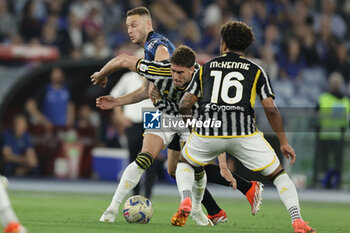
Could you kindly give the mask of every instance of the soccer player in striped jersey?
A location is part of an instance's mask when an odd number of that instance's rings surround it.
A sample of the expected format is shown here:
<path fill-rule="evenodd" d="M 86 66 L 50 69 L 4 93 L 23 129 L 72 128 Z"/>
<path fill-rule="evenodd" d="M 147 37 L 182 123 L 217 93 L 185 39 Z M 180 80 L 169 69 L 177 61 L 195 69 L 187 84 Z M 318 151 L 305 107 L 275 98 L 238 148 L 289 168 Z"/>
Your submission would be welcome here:
<path fill-rule="evenodd" d="M 173 117 L 177 115 L 177 104 L 181 98 L 187 85 L 189 84 L 196 69 L 200 67 L 195 62 L 195 53 L 189 48 L 185 46 L 181 46 L 175 50 L 171 58 L 171 62 L 167 61 L 162 62 L 150 61 L 126 55 L 121 55 L 113 59 L 104 66 L 100 71 L 93 74 L 91 79 L 94 84 L 99 84 L 104 85 L 108 75 L 122 68 L 127 68 L 133 71 L 137 71 L 140 75 L 145 77 L 149 80 L 154 82 L 156 86 L 160 91 L 162 98 L 155 101 L 155 105 L 164 115 L 170 115 Z M 174 127 L 169 131 L 152 131 L 146 130 L 144 143 L 146 147 L 151 149 L 151 152 L 147 151 L 152 155 L 157 155 L 159 151 L 163 146 L 168 144 L 176 133 L 181 135 L 183 141 L 186 141 L 189 133 L 187 128 L 180 128 Z M 261 183 L 255 182 L 249 182 L 237 176 L 236 175 L 238 189 L 246 196 L 252 207 L 252 215 L 256 214 L 259 208 L 261 191 Z M 117 98 L 109 96 L 104 96 L 97 99 L 97 106 L 103 109 L 109 109 L 115 106 L 128 103 L 132 103 L 133 99 L 128 95 Z M 220 184 L 231 186 L 232 174 L 227 174 L 227 167 L 220 168 L 213 166 L 210 170 L 212 171 L 209 180 L 213 181 L 212 176 L 220 176 L 220 172 L 224 173 L 226 180 L 224 178 L 218 179 Z M 118 190 L 114 199 L 120 202 L 123 198 Z M 223 215 L 217 215 L 213 214 L 216 221 L 224 220 Z M 215 207 L 215 201 L 214 200 L 204 205 L 208 210 L 207 205 L 214 205 L 214 209 L 220 207 Z M 116 213 L 115 203 L 111 209 Z M 216 209 L 216 213 L 221 212 L 221 209 Z M 117 189 L 122 189 L 123 186 L 119 185 Z M 133 182 L 139 182 L 136 178 Z M 125 173 L 131 169 L 127 168 Z M 123 177 L 120 183 L 124 182 Z M 148 142 L 152 144 L 147 146 Z M 132 182 L 128 180 L 129 185 Z"/>
<path fill-rule="evenodd" d="M 222 26 L 220 47 L 222 56 L 213 59 L 202 66 L 196 74 L 181 100 L 179 106 L 179 113 L 187 115 L 191 113 L 191 109 L 197 102 L 199 106 L 199 112 L 195 117 L 198 122 L 217 120 L 221 122 L 217 127 L 209 128 L 197 124 L 189 139 L 183 149 L 183 155 L 189 164 L 177 167 L 177 169 L 186 169 L 186 167 L 207 165 L 218 155 L 224 152 L 230 153 L 238 159 L 249 169 L 253 171 L 259 171 L 273 181 L 279 193 L 280 198 L 289 212 L 295 232 L 302 233 L 317 232 L 302 220 L 297 192 L 293 183 L 282 167 L 274 151 L 257 128 L 255 122 L 254 106 L 256 95 L 259 96 L 270 124 L 279 139 L 281 152 L 294 163 L 296 158 L 294 150 L 288 143 L 283 127 L 282 118 L 274 102 L 274 96 L 268 76 L 262 68 L 243 56 L 245 51 L 252 43 L 255 38 L 251 28 L 242 22 L 230 21 Z M 177 214 L 181 219 L 182 202 Z M 189 187 L 186 191 L 191 192 Z"/>
<path fill-rule="evenodd" d="M 144 7 L 137 7 L 127 12 L 126 24 L 130 40 L 135 44 L 143 46 L 144 50 L 144 56 L 146 60 L 157 61 L 169 59 L 175 48 L 175 46 L 165 37 L 153 31 L 151 16 L 149 10 Z M 168 148 L 168 173 L 174 177 L 177 162 L 180 155 L 179 141 L 180 139 L 177 134 L 173 139 Z M 157 90 L 152 83 L 144 79 L 143 85 L 127 95 L 136 102 L 137 102 L 148 98 L 151 93 L 156 93 Z M 211 213 L 212 217 L 222 222 L 227 220 L 226 214 L 216 203 L 208 191 L 206 191 L 205 204 L 209 213 Z M 256 190 L 256 192 L 248 192 L 252 195 L 248 195 L 253 206 L 258 206 L 259 203 L 252 201 L 254 195 L 260 191 L 258 183 L 252 183 L 251 190 Z M 115 217 L 107 212 L 107 215 L 103 214 L 100 219 L 100 221 L 113 221 Z M 119 116 L 122 112 L 121 106 L 117 106 L 114 110 Z M 154 176 L 151 174 L 146 176 L 146 179 L 154 179 Z M 252 213 L 256 214 L 256 208 L 252 207 Z M 211 168 L 216 170 L 216 167 Z M 162 104 L 159 101 L 158 104 Z M 150 172 L 148 168 L 147 172 Z M 150 181 L 149 183 L 154 183 Z"/>
<path fill-rule="evenodd" d="M 165 37 L 153 31 L 151 16 L 147 8 L 143 7 L 138 7 L 128 11 L 127 14 L 126 23 L 131 41 L 144 47 L 145 55 L 145 60 L 155 61 L 167 60 L 173 52 L 175 48 L 173 44 Z M 209 218 L 218 223 L 227 221 L 227 217 L 225 211 L 220 208 L 212 197 L 207 189 L 204 196 L 203 203 L 207 210 Z M 180 137 L 176 134 L 168 147 L 168 171 L 171 176 L 175 178 L 175 171 L 181 148 L 180 147 Z M 237 186 L 247 197 L 252 207 L 252 214 L 254 215 L 258 212 L 259 201 L 254 201 L 255 194 L 260 195 L 261 189 L 260 190 L 261 183 L 256 182 L 248 183 L 249 185 L 243 185 L 247 183 L 243 182 Z M 157 88 L 145 78 L 143 84 L 143 85 L 135 91 L 128 94 L 135 102 L 148 98 L 148 94 L 157 92 Z M 217 166 L 210 165 L 205 168 L 211 171 L 212 175 L 208 177 L 212 181 L 223 183 L 222 177 L 219 174 Z M 158 106 L 165 106 L 162 108 L 167 108 L 166 105 L 172 102 L 162 103 L 162 101 L 157 101 Z M 120 114 L 121 110 L 120 106 L 115 108 L 115 111 Z M 248 192 L 248 190 L 254 190 L 254 192 Z M 102 216 L 102 221 L 105 219 Z"/>

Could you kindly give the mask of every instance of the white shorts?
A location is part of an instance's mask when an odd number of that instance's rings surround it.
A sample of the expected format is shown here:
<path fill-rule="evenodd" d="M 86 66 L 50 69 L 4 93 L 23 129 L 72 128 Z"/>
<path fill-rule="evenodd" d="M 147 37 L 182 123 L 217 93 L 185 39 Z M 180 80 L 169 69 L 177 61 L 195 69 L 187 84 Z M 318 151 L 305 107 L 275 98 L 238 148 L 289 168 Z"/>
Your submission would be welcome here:
<path fill-rule="evenodd" d="M 183 155 L 189 163 L 195 166 L 204 166 L 211 163 L 217 156 L 224 152 L 229 153 L 241 161 L 244 166 L 253 171 L 260 171 L 265 176 L 270 175 L 280 164 L 280 162 L 274 151 L 268 142 L 264 138 L 262 132 L 257 132 L 251 135 L 245 136 L 239 136 L 231 138 L 223 138 L 207 137 L 196 134 L 194 131 L 190 136 L 182 151 Z"/>

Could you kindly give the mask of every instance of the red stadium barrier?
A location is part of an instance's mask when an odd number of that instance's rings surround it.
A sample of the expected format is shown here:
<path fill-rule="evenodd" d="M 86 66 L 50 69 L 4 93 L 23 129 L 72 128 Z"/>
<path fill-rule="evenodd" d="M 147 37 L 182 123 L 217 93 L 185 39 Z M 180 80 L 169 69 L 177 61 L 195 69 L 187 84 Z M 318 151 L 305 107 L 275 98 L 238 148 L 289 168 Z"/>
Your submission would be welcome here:
<path fill-rule="evenodd" d="M 0 44 L 0 59 L 5 60 L 32 60 L 49 61 L 53 61 L 58 60 L 60 56 L 59 54 L 59 50 L 55 47 L 50 46 L 32 45 L 33 46 L 27 45 L 6 45 Z"/>

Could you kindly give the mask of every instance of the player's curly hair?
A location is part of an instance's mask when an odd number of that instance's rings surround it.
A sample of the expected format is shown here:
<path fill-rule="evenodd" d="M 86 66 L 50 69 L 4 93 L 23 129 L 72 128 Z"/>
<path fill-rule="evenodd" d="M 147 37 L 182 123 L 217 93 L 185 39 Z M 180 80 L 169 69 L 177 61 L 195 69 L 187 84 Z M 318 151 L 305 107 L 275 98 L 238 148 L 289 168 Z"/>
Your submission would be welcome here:
<path fill-rule="evenodd" d="M 150 11 L 145 7 L 137 7 L 132 9 L 128 11 L 127 12 L 127 16 L 138 15 L 148 15 L 146 16 L 151 17 Z"/>
<path fill-rule="evenodd" d="M 221 29 L 221 35 L 223 42 L 225 42 L 227 47 L 231 50 L 240 51 L 244 51 L 253 43 L 254 39 L 254 34 L 251 27 L 250 27 L 246 24 L 244 22 L 236 21 L 229 21 L 224 24 Z"/>
<path fill-rule="evenodd" d="M 170 62 L 176 65 L 183 66 L 189 68 L 193 66 L 194 66 L 196 58 L 196 54 L 190 47 L 183 45 L 181 45 L 177 47 L 173 53 L 170 59 Z"/>

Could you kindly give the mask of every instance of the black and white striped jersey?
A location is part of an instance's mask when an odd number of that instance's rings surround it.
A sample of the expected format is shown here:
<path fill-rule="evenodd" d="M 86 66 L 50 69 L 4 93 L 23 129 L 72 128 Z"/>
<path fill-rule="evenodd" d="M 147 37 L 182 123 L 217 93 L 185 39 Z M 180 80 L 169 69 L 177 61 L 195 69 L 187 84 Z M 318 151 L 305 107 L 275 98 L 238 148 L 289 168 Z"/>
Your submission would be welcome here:
<path fill-rule="evenodd" d="M 262 68 L 248 59 L 233 53 L 229 53 L 205 63 L 195 75 L 186 91 L 197 96 L 199 105 L 197 121 L 206 122 L 210 122 L 196 127 L 196 132 L 200 135 L 207 136 L 230 137 L 250 135 L 257 131 L 254 109 L 253 108 L 255 103 L 256 95 L 260 96 L 260 100 L 270 97 L 274 98 L 274 95 L 269 78 Z M 212 124 L 212 122 L 218 122 L 221 124 Z"/>
<path fill-rule="evenodd" d="M 169 115 L 178 115 L 178 105 L 182 97 L 185 92 L 186 87 L 180 89 L 175 87 L 172 79 L 171 70 L 171 64 L 169 60 L 163 61 L 152 61 L 141 59 L 137 62 L 136 69 L 138 74 L 144 77 L 148 80 L 154 83 L 160 92 L 163 97 L 162 99 L 155 102 L 154 105 L 158 110 Z M 195 72 L 201 67 L 197 62 L 195 65 Z M 194 108 L 198 107 L 197 103 Z"/>

